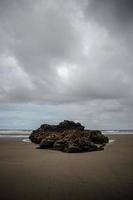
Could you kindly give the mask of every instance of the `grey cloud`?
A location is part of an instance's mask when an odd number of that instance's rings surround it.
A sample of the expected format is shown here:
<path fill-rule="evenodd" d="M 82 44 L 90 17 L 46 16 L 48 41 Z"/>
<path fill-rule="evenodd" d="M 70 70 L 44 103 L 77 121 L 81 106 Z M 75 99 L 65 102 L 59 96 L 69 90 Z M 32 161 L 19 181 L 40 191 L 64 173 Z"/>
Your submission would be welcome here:
<path fill-rule="evenodd" d="M 15 0 L 1 0 L 0 4 L 0 99 L 1 103 L 24 103 L 46 105 L 51 114 L 47 111 L 47 116 L 51 120 L 56 120 L 56 112 L 58 112 L 57 118 L 66 118 L 83 120 L 85 124 L 85 119 L 90 118 L 91 124 L 100 126 L 101 120 L 110 126 L 115 123 L 115 119 L 110 125 L 108 124 L 115 115 L 120 120 L 119 125 L 127 118 L 131 117 L 133 92 L 132 88 L 133 84 L 132 76 L 133 72 L 133 57 L 131 49 L 133 49 L 132 41 L 133 27 L 133 13 L 132 11 L 133 5 L 132 1 L 126 0 L 117 1 L 113 0 L 89 0 L 81 1 L 73 0 L 69 1 L 59 0 L 42 1 L 28 0 L 19 1 Z M 52 118 L 53 111 L 55 118 Z M 70 114 L 66 114 L 69 109 Z M 79 118 L 75 117 L 81 114 Z"/>
<path fill-rule="evenodd" d="M 88 7 L 87 5 L 84 9 L 86 13 L 90 18 L 95 20 L 99 22 L 104 25 L 108 26 L 108 28 L 115 28 L 115 30 L 118 30 L 120 28 L 129 28 L 129 26 L 132 26 L 133 12 L 133 1 L 131 0 L 111 0 L 113 1 L 107 0 L 88 0 Z"/>
<path fill-rule="evenodd" d="M 38 4 L 34 1 L 28 1 L 28 5 L 24 0 L 19 2 L 14 0 L 15 1 L 2 1 L 1 14 L 1 29 L 3 32 L 3 38 L 7 34 L 8 36 L 5 42 L 6 51 L 3 47 L 3 54 L 8 51 L 7 55 L 11 55 L 17 62 L 19 66 L 27 75 L 31 82 L 30 84 L 34 85 L 34 89 L 29 87 L 26 92 L 25 88 L 20 86 L 21 90 L 19 90 L 17 86 L 12 90 L 8 91 L 7 99 L 17 101 L 23 101 L 24 99 L 28 101 L 38 101 L 61 102 L 82 101 L 90 99 L 118 98 L 132 95 L 130 86 L 132 82 L 131 77 L 132 67 L 132 59 L 130 53 L 124 45 L 123 41 L 119 40 L 112 35 L 108 34 L 108 30 L 102 28 L 102 26 L 97 26 L 97 17 L 95 22 L 85 22 L 82 16 L 84 14 L 82 9 L 80 10 L 76 1 L 71 1 L 74 3 L 64 3 L 64 1 L 52 1 L 43 3 L 41 0 Z M 89 3 L 89 8 L 92 12 L 91 16 L 102 11 L 102 9 L 109 14 L 114 7 L 120 7 L 113 0 L 112 3 L 94 0 Z M 58 72 L 58 67 L 64 66 L 64 62 L 66 67 L 70 65 L 69 70 L 68 68 L 69 77 L 67 81 L 61 80 L 65 77 L 59 77 Z M 85 44 L 90 50 L 86 53 L 82 52 Z M 74 5 L 77 9 L 72 9 L 71 13 L 67 13 L 70 6 Z M 72 71 L 71 66 L 75 65 L 76 69 Z M 10 84 L 16 85 L 12 80 Z M 127 62 L 130 58 L 130 63 Z M 113 20 L 110 21 L 114 24 Z"/>
<path fill-rule="evenodd" d="M 88 4 L 88 6 L 84 7 L 84 13 L 86 17 L 90 20 L 96 21 L 98 23 L 102 26 L 106 27 L 110 33 L 116 35 L 119 37 L 117 38 L 122 37 L 123 40 L 125 40 L 125 46 L 127 42 L 127 46 L 133 48 L 133 38 L 132 40 L 133 25 L 132 20 L 133 22 L 133 1 L 131 0 L 91 0 L 87 0 Z"/>

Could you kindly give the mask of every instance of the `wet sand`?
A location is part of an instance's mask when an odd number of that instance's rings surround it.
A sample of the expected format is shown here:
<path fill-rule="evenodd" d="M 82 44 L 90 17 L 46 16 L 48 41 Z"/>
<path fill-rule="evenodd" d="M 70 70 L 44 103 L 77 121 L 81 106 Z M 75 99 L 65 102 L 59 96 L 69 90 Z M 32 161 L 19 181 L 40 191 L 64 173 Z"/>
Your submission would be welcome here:
<path fill-rule="evenodd" d="M 83 153 L 71 154 L 59 152 L 57 151 L 36 149 L 36 145 L 29 143 L 24 143 L 20 141 L 0 141 L 0 199 L 3 200 L 71 200 L 94 200 L 98 199 L 117 200 L 124 200 L 133 199 L 133 190 L 132 192 L 133 184 L 133 135 L 109 135 L 109 138 L 116 141 L 110 144 L 102 151 Z"/>

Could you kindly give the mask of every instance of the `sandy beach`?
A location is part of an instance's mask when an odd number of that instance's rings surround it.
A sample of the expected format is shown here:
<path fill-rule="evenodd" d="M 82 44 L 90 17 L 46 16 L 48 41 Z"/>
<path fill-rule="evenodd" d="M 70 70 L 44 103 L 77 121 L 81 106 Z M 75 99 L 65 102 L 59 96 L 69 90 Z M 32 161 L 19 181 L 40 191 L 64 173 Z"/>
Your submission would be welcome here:
<path fill-rule="evenodd" d="M 19 141 L 0 141 L 0 199 L 3 200 L 65 200 L 84 200 L 88 199 L 93 200 L 99 199 L 118 200 L 133 199 L 133 194 L 132 190 L 133 184 L 133 135 L 109 135 L 109 138 L 116 141 L 110 144 L 102 151 L 84 153 L 70 154 L 57 151 L 36 149 L 36 144 L 26 143 Z"/>

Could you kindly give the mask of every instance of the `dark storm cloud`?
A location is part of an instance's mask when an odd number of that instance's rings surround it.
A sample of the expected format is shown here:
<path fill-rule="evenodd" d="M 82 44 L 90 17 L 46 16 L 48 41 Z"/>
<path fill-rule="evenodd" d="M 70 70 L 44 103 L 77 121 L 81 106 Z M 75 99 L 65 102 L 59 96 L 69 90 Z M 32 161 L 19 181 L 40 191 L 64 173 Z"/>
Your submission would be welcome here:
<path fill-rule="evenodd" d="M 133 1 L 131 0 L 92 0 L 88 1 L 88 6 L 87 6 L 84 8 L 85 14 L 89 20 L 93 20 L 100 24 L 108 29 L 108 31 L 112 33 L 113 34 L 118 34 L 118 37 L 123 37 L 123 39 L 124 41 L 125 39 L 129 46 L 133 48 L 133 40 L 132 36 L 133 28 Z"/>
<path fill-rule="evenodd" d="M 131 0 L 95 0 L 90 0 L 88 6 L 88 15 L 90 12 L 90 15 L 95 16 L 95 19 L 100 21 L 104 23 L 106 23 L 108 19 L 110 19 L 108 22 L 108 23 L 117 24 L 117 26 L 121 25 L 126 26 L 130 24 L 132 24 L 133 14 L 133 1 Z"/>
<path fill-rule="evenodd" d="M 34 104 L 40 104 L 46 114 L 46 118 L 52 119 L 52 117 L 60 119 L 64 116 L 71 119 L 76 119 L 80 112 L 80 119 L 84 121 L 89 117 L 91 124 L 100 126 L 102 121 L 110 127 L 115 124 L 115 120 L 110 121 L 117 118 L 120 120 L 119 125 L 125 120 L 132 115 L 133 79 L 132 80 L 133 70 L 133 56 L 132 52 L 133 48 L 133 2 L 128 0 L 87 0 L 83 1 L 79 0 L 48 0 L 50 1 L 34 0 L 1 0 L 0 3 L 0 103 L 7 103 L 33 104 L 29 109 L 30 113 Z M 35 115 L 39 117 L 39 113 L 35 111 Z M 24 117 L 28 108 L 27 104 L 25 112 Z M 57 118 L 55 113 L 58 113 Z"/>

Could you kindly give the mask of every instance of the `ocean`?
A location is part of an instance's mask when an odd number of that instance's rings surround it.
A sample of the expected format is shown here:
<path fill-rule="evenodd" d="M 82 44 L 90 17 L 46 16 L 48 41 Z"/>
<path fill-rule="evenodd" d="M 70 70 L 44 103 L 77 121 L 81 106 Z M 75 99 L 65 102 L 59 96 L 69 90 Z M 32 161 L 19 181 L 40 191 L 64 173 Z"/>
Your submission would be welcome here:
<path fill-rule="evenodd" d="M 30 140 L 28 140 L 30 133 L 31 135 L 32 130 L 16 129 L 0 129 L 0 140 L 15 140 L 28 142 Z M 133 130 L 102 130 L 102 133 L 107 135 L 110 134 L 133 134 Z"/>
<path fill-rule="evenodd" d="M 133 134 L 133 130 L 101 130 L 103 134 Z"/>
<path fill-rule="evenodd" d="M 13 140 L 22 141 L 26 141 L 24 142 L 28 141 L 29 135 L 31 134 L 32 130 L 17 129 L 0 129 L 0 140 Z"/>

